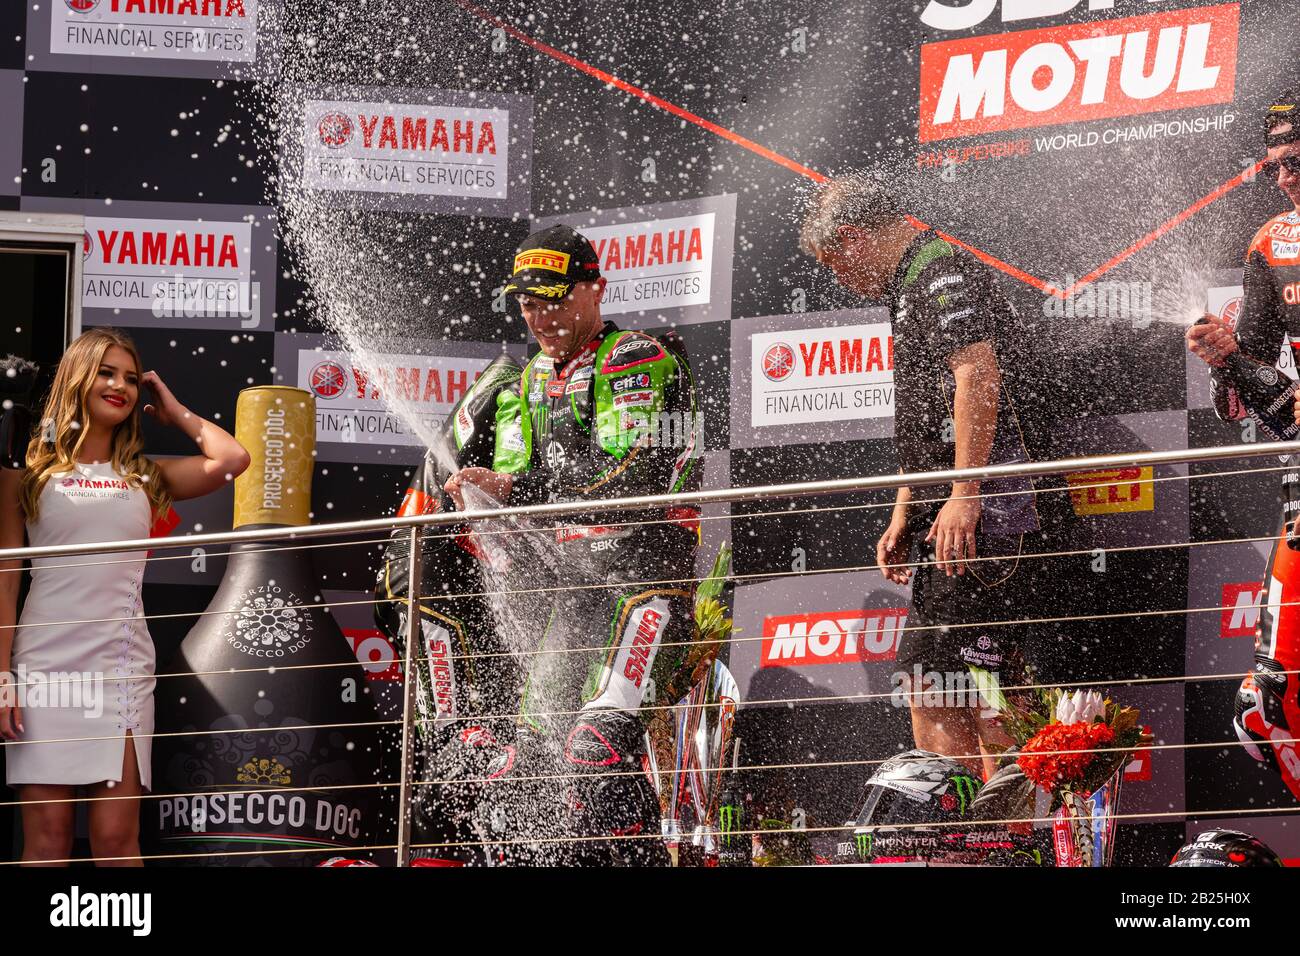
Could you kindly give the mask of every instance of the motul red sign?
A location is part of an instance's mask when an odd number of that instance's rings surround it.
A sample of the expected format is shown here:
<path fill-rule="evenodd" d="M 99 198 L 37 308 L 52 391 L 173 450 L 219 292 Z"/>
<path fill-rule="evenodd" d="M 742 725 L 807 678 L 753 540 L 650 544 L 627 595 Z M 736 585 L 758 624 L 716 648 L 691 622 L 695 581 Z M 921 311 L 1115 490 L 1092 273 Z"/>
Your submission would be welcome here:
<path fill-rule="evenodd" d="M 866 610 L 828 611 L 764 617 L 763 622 L 761 668 L 894 660 L 900 632 L 906 623 L 906 607 Z"/>
<path fill-rule="evenodd" d="M 1239 5 L 1234 3 L 932 43 L 921 47 L 920 138 L 921 142 L 1231 102 L 1235 91 Z M 944 13 L 927 21 L 951 30 L 966 22 L 952 8 L 939 7 Z M 1038 4 L 1038 16 L 1070 9 L 1074 4 Z M 972 2 L 967 10 L 992 11 L 988 3 Z"/>

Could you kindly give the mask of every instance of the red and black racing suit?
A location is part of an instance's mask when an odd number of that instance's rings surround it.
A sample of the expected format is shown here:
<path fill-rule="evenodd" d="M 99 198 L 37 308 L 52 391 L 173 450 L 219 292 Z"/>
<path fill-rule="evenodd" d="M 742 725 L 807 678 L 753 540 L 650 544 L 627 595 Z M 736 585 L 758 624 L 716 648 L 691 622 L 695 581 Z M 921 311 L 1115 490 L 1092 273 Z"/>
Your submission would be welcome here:
<path fill-rule="evenodd" d="M 1246 254 L 1243 299 L 1235 331 L 1239 348 L 1222 367 L 1211 369 L 1215 411 L 1224 420 L 1252 419 L 1261 438 L 1271 441 L 1294 440 L 1300 432 L 1294 419 L 1296 385 L 1276 368 L 1286 338 L 1300 358 L 1300 211 L 1293 211 L 1271 219 L 1255 236 Z M 1273 547 L 1263 581 L 1264 599 L 1256 640 L 1254 668 L 1242 683 L 1235 702 L 1234 729 L 1253 757 L 1278 771 L 1293 794 L 1300 799 L 1300 750 L 1295 742 L 1300 731 L 1300 639 L 1300 533 L 1293 527 L 1300 510 L 1300 464 L 1293 455 L 1283 476 L 1283 523 Z"/>

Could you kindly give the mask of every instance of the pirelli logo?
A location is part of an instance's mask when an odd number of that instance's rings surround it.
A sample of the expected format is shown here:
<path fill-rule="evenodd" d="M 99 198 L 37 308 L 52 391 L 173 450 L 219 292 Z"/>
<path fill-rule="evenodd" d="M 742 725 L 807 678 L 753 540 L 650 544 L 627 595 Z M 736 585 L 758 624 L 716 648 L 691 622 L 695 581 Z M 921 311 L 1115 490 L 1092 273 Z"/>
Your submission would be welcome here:
<path fill-rule="evenodd" d="M 1066 475 L 1075 512 L 1080 516 L 1147 511 L 1154 511 L 1153 468 L 1148 466 L 1073 473 Z"/>
<path fill-rule="evenodd" d="M 515 259 L 514 268 L 515 274 L 527 269 L 543 269 L 564 275 L 568 272 L 570 260 L 570 254 L 552 250 L 542 249 L 533 249 L 518 254 Z"/>

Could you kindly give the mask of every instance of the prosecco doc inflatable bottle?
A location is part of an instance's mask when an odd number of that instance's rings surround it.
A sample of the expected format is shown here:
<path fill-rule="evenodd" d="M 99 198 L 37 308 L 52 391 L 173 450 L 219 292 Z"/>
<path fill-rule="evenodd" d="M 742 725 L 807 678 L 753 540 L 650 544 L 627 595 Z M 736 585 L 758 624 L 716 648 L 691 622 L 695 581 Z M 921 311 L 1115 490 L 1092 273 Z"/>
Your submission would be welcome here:
<path fill-rule="evenodd" d="M 321 600 L 309 550 L 288 540 L 234 545 L 223 580 L 207 611 L 181 643 L 178 656 L 166 672 L 194 675 L 159 678 L 156 696 L 159 730 L 185 734 L 158 738 L 155 766 L 165 794 L 152 802 L 160 853 L 189 855 L 178 862 L 207 866 L 311 866 L 333 855 L 366 856 L 358 847 L 392 841 L 379 838 L 379 788 L 348 788 L 348 785 L 381 783 L 383 746 L 361 668 L 336 665 L 357 660 L 332 617 L 317 605 Z M 254 387 L 239 393 L 235 435 L 252 456 L 251 466 L 235 482 L 235 529 L 306 526 L 310 508 L 315 418 L 313 396 L 290 387 Z"/>

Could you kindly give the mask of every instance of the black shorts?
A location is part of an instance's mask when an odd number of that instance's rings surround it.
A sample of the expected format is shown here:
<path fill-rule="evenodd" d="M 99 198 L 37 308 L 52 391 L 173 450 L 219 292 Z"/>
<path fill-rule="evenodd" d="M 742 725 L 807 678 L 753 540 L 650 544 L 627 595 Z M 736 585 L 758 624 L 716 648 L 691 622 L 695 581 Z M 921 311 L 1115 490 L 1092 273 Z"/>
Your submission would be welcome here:
<path fill-rule="evenodd" d="M 976 535 L 976 556 L 996 559 L 972 562 L 964 574 L 949 576 L 932 563 L 918 567 L 914 576 L 911 606 L 895 657 L 900 669 L 960 673 L 973 666 L 995 673 L 1003 686 L 1024 683 L 1027 665 L 1033 665 L 1037 646 L 1058 642 L 1063 624 L 1015 622 L 1069 616 L 1070 609 L 1064 597 L 1070 594 L 1087 570 L 1080 556 L 1045 558 L 1037 556 L 1050 550 L 1043 534 L 1029 534 L 1011 539 Z M 925 559 L 933 560 L 932 548 L 926 547 Z"/>

